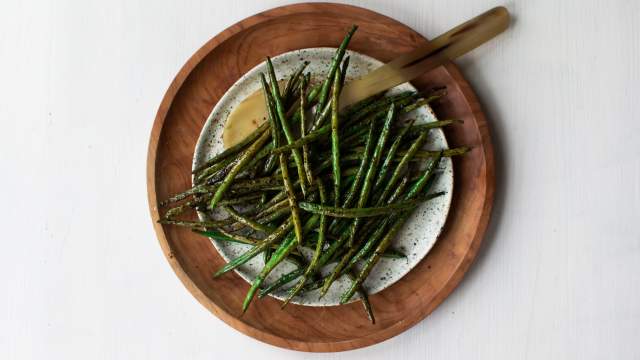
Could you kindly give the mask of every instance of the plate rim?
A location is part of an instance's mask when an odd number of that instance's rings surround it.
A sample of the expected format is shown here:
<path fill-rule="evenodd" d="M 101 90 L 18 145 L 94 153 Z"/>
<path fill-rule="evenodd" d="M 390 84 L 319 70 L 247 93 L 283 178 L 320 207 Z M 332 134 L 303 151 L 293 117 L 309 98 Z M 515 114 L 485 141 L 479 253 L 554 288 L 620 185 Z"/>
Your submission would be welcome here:
<path fill-rule="evenodd" d="M 417 38 L 424 39 L 424 37 L 397 20 L 368 9 L 351 5 L 326 3 L 298 3 L 273 8 L 248 17 L 230 26 L 209 40 L 188 59 L 175 76 L 162 99 L 155 117 L 151 130 L 147 156 L 147 191 L 151 220 L 159 243 L 167 260 L 178 277 L 190 293 L 211 312 L 230 326 L 246 335 L 275 346 L 296 350 L 318 352 L 343 351 L 369 346 L 391 338 L 416 324 L 433 311 L 453 290 L 460 282 L 475 258 L 489 223 L 495 190 L 495 168 L 493 148 L 486 119 L 475 94 L 456 66 L 451 61 L 443 66 L 447 73 L 455 79 L 460 91 L 468 103 L 475 120 L 480 137 L 485 177 L 485 191 L 475 233 L 469 244 L 468 249 L 447 282 L 431 301 L 427 307 L 415 309 L 409 312 L 404 320 L 394 323 L 372 335 L 360 337 L 347 341 L 306 341 L 278 336 L 254 327 L 221 308 L 214 302 L 196 285 L 177 260 L 166 237 L 163 226 L 155 221 L 159 214 L 155 180 L 157 152 L 161 133 L 174 98 L 187 78 L 198 64 L 214 49 L 244 29 L 272 20 L 278 17 L 304 12 L 334 11 L 338 8 L 360 14 L 373 15 L 385 19 L 414 33 Z"/>

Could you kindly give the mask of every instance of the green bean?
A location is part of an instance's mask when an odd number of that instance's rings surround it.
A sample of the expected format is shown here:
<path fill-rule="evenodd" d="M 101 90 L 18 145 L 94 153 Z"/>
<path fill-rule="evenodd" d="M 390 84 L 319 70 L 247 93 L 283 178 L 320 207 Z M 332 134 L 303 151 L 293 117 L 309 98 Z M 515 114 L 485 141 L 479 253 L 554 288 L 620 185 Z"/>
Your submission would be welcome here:
<path fill-rule="evenodd" d="M 300 217 L 297 205 L 297 201 L 295 195 L 292 184 L 289 177 L 287 162 L 285 154 L 280 154 L 279 156 L 282 178 L 287 195 L 293 223 L 296 240 L 298 244 L 303 243 L 303 239 L 302 226 Z"/>
<path fill-rule="evenodd" d="M 416 119 L 412 119 L 409 124 L 401 129 L 387 152 L 385 159 L 380 167 L 379 174 L 378 172 L 377 178 L 373 187 L 375 189 L 379 188 L 386 177 L 388 171 L 392 161 L 397 151 L 400 146 L 405 135 L 415 120 Z"/>
<path fill-rule="evenodd" d="M 442 157 L 450 157 L 463 155 L 469 151 L 469 147 L 456 147 L 458 148 L 449 149 L 442 151 Z M 364 150 L 364 147 L 355 147 L 350 154 L 343 156 L 341 160 L 344 162 L 350 161 L 354 161 L 360 159 Z M 413 161 L 419 161 L 423 159 L 427 159 L 436 157 L 441 151 L 417 151 L 414 156 Z M 392 160 L 395 162 L 399 162 L 406 153 L 406 150 L 399 150 L 396 155 L 398 155 Z"/>
<path fill-rule="evenodd" d="M 366 174 L 361 192 L 358 201 L 358 207 L 363 207 L 367 203 L 370 191 L 373 185 L 374 177 L 376 175 L 378 166 L 386 143 L 388 138 L 391 125 L 395 117 L 395 105 L 391 104 L 388 111 L 387 118 L 382 129 L 372 156 L 372 160 Z"/>
<path fill-rule="evenodd" d="M 230 189 L 235 190 L 262 190 L 266 188 L 271 188 L 281 186 L 281 183 L 278 176 L 267 176 L 258 178 L 250 179 L 243 179 L 239 180 L 232 184 Z"/>
<path fill-rule="evenodd" d="M 344 232 L 338 237 L 338 239 L 331 244 L 326 250 L 326 251 L 322 253 L 320 258 L 318 262 L 317 269 L 319 269 L 328 263 L 332 259 L 335 254 L 344 244 L 348 238 L 348 233 Z"/>
<path fill-rule="evenodd" d="M 270 200 L 265 205 L 265 207 L 273 206 L 275 204 L 287 198 L 286 193 L 283 189 L 282 191 L 278 193 Z M 322 166 L 327 167 L 329 163 L 327 161 L 326 165 L 325 163 L 320 164 L 314 171 L 314 174 L 319 173 L 318 169 L 322 169 L 324 167 Z M 293 183 L 294 188 L 295 187 L 300 185 L 300 178 Z M 312 184 L 309 189 L 310 191 L 314 191 L 314 185 Z"/>
<path fill-rule="evenodd" d="M 270 259 L 273 253 L 273 248 L 269 247 L 271 248 L 264 249 L 266 250 L 263 253 L 263 262 L 266 264 Z"/>
<path fill-rule="evenodd" d="M 204 205 L 206 205 L 206 203 L 210 197 L 209 193 L 198 197 L 194 197 L 193 200 L 188 201 L 181 205 L 170 209 L 165 212 L 164 219 L 171 219 L 182 213 L 189 208 L 196 209 L 200 209 Z"/>
<path fill-rule="evenodd" d="M 279 209 L 260 218 L 257 220 L 261 223 L 267 223 L 278 220 L 282 218 L 291 214 L 291 210 L 288 206 L 287 207 L 280 209 Z M 288 201 L 287 199 L 287 203 L 288 205 Z"/>
<path fill-rule="evenodd" d="M 423 201 L 431 199 L 431 196 L 441 196 L 443 193 L 437 193 L 425 198 L 420 198 L 413 200 L 399 202 L 377 207 L 349 208 L 341 208 L 321 205 L 316 203 L 302 202 L 298 204 L 301 209 L 316 214 L 322 214 L 328 216 L 344 218 L 356 218 L 371 217 L 391 214 L 398 211 L 404 211 L 413 208 Z"/>
<path fill-rule="evenodd" d="M 352 220 L 345 219 L 341 218 L 333 218 L 329 226 L 329 231 L 328 231 L 330 235 L 338 236 L 342 236 L 343 233 L 347 231 L 350 224 Z"/>
<path fill-rule="evenodd" d="M 210 203 L 210 208 L 215 208 L 217 204 L 222 198 L 227 190 L 231 185 L 234 179 L 238 174 L 252 158 L 264 144 L 268 140 L 270 135 L 270 131 L 265 131 L 250 147 L 245 150 L 224 180 L 217 189 Z"/>
<path fill-rule="evenodd" d="M 166 219 L 170 219 L 177 216 L 181 214 L 188 208 L 192 207 L 194 201 L 190 201 L 182 205 L 174 207 L 166 211 L 163 218 Z"/>
<path fill-rule="evenodd" d="M 419 137 L 415 140 L 396 166 L 396 167 L 392 174 L 390 179 L 387 183 L 378 199 L 376 204 L 380 204 L 385 201 L 387 197 L 402 175 L 402 171 L 409 165 L 409 163 L 418 150 L 423 146 L 427 139 L 428 131 L 425 131 L 419 135 Z"/>
<path fill-rule="evenodd" d="M 243 302 L 242 309 L 243 314 L 247 310 L 256 292 L 264 280 L 268 275 L 281 261 L 285 259 L 288 254 L 296 248 L 297 242 L 295 237 L 289 237 L 282 242 L 278 248 L 265 265 L 259 274 L 255 277 L 247 294 Z"/>
<path fill-rule="evenodd" d="M 330 287 L 336 279 L 340 276 L 343 269 L 348 262 L 351 257 L 356 253 L 357 247 L 353 246 L 353 247 L 348 248 L 347 253 L 344 254 L 336 266 L 332 270 L 330 274 L 326 277 L 321 288 L 320 293 L 320 297 L 322 297 L 326 294 Z"/>
<path fill-rule="evenodd" d="M 316 104 L 316 100 L 319 94 L 321 87 L 321 83 L 312 87 L 307 95 L 306 99 L 306 103 L 307 109 L 311 108 Z M 286 113 L 287 118 L 291 117 L 292 123 L 295 123 L 300 120 L 299 106 L 299 102 L 294 102 L 293 106 L 288 109 Z"/>
<path fill-rule="evenodd" d="M 332 107 L 331 101 L 325 105 L 325 107 L 319 110 L 316 110 L 316 114 L 310 128 L 310 132 L 314 132 L 316 131 L 323 126 L 326 119 L 330 116 Z"/>
<path fill-rule="evenodd" d="M 403 177 L 398 185 L 392 194 L 387 201 L 388 204 L 396 202 L 400 197 L 411 179 L 409 172 L 407 172 Z"/>
<path fill-rule="evenodd" d="M 238 243 L 248 245 L 255 245 L 256 241 L 255 239 L 251 239 L 240 235 L 227 233 L 221 229 L 218 231 L 207 231 L 191 230 L 196 233 L 219 241 L 228 242 Z M 289 256 L 286 260 L 287 260 L 297 266 L 300 266 L 300 261 L 295 259 Z M 295 255 L 296 257 L 300 257 L 300 253 L 295 250 L 291 252 L 291 255 Z M 265 254 L 278 246 L 273 245 L 266 249 Z"/>
<path fill-rule="evenodd" d="M 369 237 L 363 246 L 359 249 L 357 253 L 350 258 L 348 263 L 345 268 L 345 271 L 352 269 L 355 264 L 361 259 L 365 256 L 377 245 L 379 240 L 386 234 L 387 226 L 393 221 L 390 219 L 385 219 L 376 229 Z"/>
<path fill-rule="evenodd" d="M 235 188 L 232 186 L 230 190 L 225 197 L 221 201 L 231 198 L 242 196 L 253 193 L 257 191 L 279 191 L 283 190 L 283 185 L 266 185 L 258 188 Z"/>
<path fill-rule="evenodd" d="M 227 232 L 221 228 L 217 230 L 206 230 L 208 231 L 192 230 L 192 231 L 199 234 L 219 241 L 231 242 L 248 245 L 255 245 L 259 240 Z M 300 256 L 300 253 L 294 250 L 292 254 Z M 277 245 L 272 245 L 270 249 L 277 248 Z"/>
<path fill-rule="evenodd" d="M 340 188 L 341 184 L 340 165 L 339 132 L 339 119 L 338 115 L 339 107 L 339 99 L 341 79 L 341 72 L 335 72 L 332 100 L 331 123 L 331 143 L 332 165 L 333 174 L 334 202 L 336 207 L 340 202 Z"/>
<path fill-rule="evenodd" d="M 408 113 L 420 107 L 428 104 L 442 97 L 446 94 L 446 90 L 445 90 L 441 92 L 436 92 L 432 94 L 428 97 L 426 98 L 420 99 L 414 103 L 408 105 L 403 109 L 405 113 Z"/>
<path fill-rule="evenodd" d="M 288 81 L 285 87 L 283 94 L 283 100 L 285 100 L 285 103 L 293 98 L 293 94 L 295 90 L 298 86 L 299 80 L 304 70 L 309 63 L 308 61 L 304 61 L 296 70 L 291 76 Z"/>
<path fill-rule="evenodd" d="M 264 206 L 267 210 L 270 207 L 275 205 L 275 204 L 283 202 L 286 199 L 288 204 L 288 201 L 286 197 L 286 193 L 284 189 L 274 195 Z"/>
<path fill-rule="evenodd" d="M 197 185 L 185 191 L 175 195 L 161 202 L 159 206 L 165 206 L 171 203 L 180 201 L 192 195 L 201 193 L 205 193 L 211 190 L 205 185 Z M 214 188 L 218 188 L 215 185 Z"/>
<path fill-rule="evenodd" d="M 319 269 L 330 261 L 334 255 L 342 246 L 348 239 L 348 233 L 343 233 L 335 242 L 331 244 L 327 250 L 323 253 L 321 255 L 316 267 L 316 269 Z"/>
<path fill-rule="evenodd" d="M 341 141 L 341 146 L 346 147 L 351 147 L 355 145 L 357 145 L 362 142 L 366 142 L 366 135 L 368 131 L 366 128 L 363 128 L 349 136 L 344 137 L 344 140 Z M 373 122 L 370 124 L 374 124 Z"/>
<path fill-rule="evenodd" d="M 310 106 L 315 103 L 316 100 L 320 93 L 322 86 L 322 84 L 318 84 L 314 86 L 313 86 L 309 92 L 307 96 L 307 106 Z"/>
<path fill-rule="evenodd" d="M 331 133 L 331 128 L 330 123 L 314 131 L 308 133 L 304 136 L 289 144 L 281 146 L 270 151 L 274 154 L 277 154 L 290 151 L 295 148 L 300 148 L 317 140 Z"/>
<path fill-rule="evenodd" d="M 237 157 L 229 157 L 224 159 L 213 165 L 204 169 L 198 173 L 195 177 L 194 182 L 196 184 L 201 184 L 214 177 L 228 167 L 237 160 Z"/>
<path fill-rule="evenodd" d="M 309 233 L 317 227 L 321 216 L 316 214 L 315 214 L 307 218 L 307 219 L 302 229 L 303 236 Z M 315 197 L 311 197 L 309 198 L 315 199 Z"/>
<path fill-rule="evenodd" d="M 361 111 L 366 107 L 380 100 L 384 95 L 384 91 L 357 102 L 354 104 L 350 105 L 345 109 L 344 114 L 345 118 L 351 118 L 355 114 Z"/>
<path fill-rule="evenodd" d="M 351 186 L 347 192 L 344 202 L 342 207 L 346 208 L 350 207 L 355 198 L 356 193 L 358 193 L 359 187 L 362 182 L 364 178 L 365 171 L 367 170 L 373 147 L 374 141 L 375 141 L 374 136 L 375 123 L 372 122 L 369 127 L 369 129 L 363 155 L 354 181 Z"/>
<path fill-rule="evenodd" d="M 250 204 L 248 199 L 247 201 L 238 203 L 235 199 L 246 197 L 247 199 L 251 197 L 257 197 L 262 196 L 254 192 L 245 195 L 229 198 L 231 199 L 224 199 L 218 204 L 221 206 L 239 205 L 243 207 L 241 212 L 242 216 L 246 217 L 255 218 L 256 214 L 263 210 L 264 204 L 256 203 L 255 200 L 260 200 L 256 198 L 252 200 Z M 202 210 L 202 211 L 206 211 L 206 208 Z"/>
<path fill-rule="evenodd" d="M 349 301 L 359 286 L 361 286 L 373 267 L 379 260 L 379 255 L 390 243 L 400 229 L 404 224 L 408 215 L 403 214 L 400 220 L 396 221 L 388 232 L 378 245 L 373 255 L 368 258 L 363 268 L 359 273 L 355 281 L 353 281 L 351 287 L 341 296 L 340 303 L 343 304 Z"/>
<path fill-rule="evenodd" d="M 216 155 L 212 158 L 208 160 L 201 166 L 193 170 L 193 173 L 196 174 L 205 169 L 231 156 L 239 153 L 245 149 L 248 145 L 253 143 L 257 139 L 268 129 L 268 125 L 265 123 L 260 126 L 250 134 L 238 143 L 220 153 Z"/>
<path fill-rule="evenodd" d="M 324 279 L 320 278 L 319 279 L 315 279 L 314 281 L 307 282 L 300 292 L 298 293 L 301 295 L 307 292 L 309 292 L 318 289 L 321 285 Z M 259 295 L 259 298 L 263 297 L 262 293 L 262 289 Z"/>
<path fill-rule="evenodd" d="M 320 157 L 321 162 L 314 167 L 314 175 L 320 174 L 325 170 L 330 168 L 332 164 L 332 160 L 330 157 L 325 159 Z M 356 161 L 360 159 L 360 154 L 350 154 L 341 158 L 341 164 L 347 165 L 350 162 Z M 288 167 L 296 166 L 290 162 Z M 361 149 L 360 146 L 356 148 Z"/>
<path fill-rule="evenodd" d="M 227 219 L 218 221 L 187 221 L 167 219 L 158 220 L 158 223 L 167 225 L 171 225 L 182 226 L 192 228 L 198 228 L 203 229 L 209 227 L 218 227 L 228 225 L 231 223 Z"/>
<path fill-rule="evenodd" d="M 300 148 L 308 144 L 310 144 L 324 137 L 325 135 L 330 134 L 331 130 L 330 124 L 328 124 L 302 138 L 300 138 L 289 145 L 285 145 L 271 151 L 276 154 L 287 152 L 294 148 Z M 340 139 L 340 148 L 357 146 L 361 142 L 366 142 L 365 135 L 368 128 L 368 123 L 367 126 L 359 129 L 361 133 L 354 134 L 343 141 L 344 140 Z M 296 164 L 292 162 L 293 166 Z M 357 137 L 363 137 L 360 139 Z"/>
<path fill-rule="evenodd" d="M 259 163 L 264 158 L 270 154 L 273 145 L 272 143 L 268 143 L 262 147 L 249 162 L 245 167 L 245 169 L 251 169 Z M 220 172 L 215 174 L 211 177 L 206 180 L 205 184 L 211 185 L 215 185 L 219 181 L 218 176 Z M 226 167 L 223 173 L 225 177 L 228 172 Z M 238 159 L 235 159 L 233 163 L 235 165 Z"/>
<path fill-rule="evenodd" d="M 261 160 L 255 163 L 255 165 L 251 167 L 248 167 L 245 173 L 239 175 L 238 177 L 240 178 L 244 178 L 253 179 L 257 177 L 259 172 L 261 172 L 261 168 L 265 167 L 264 166 L 265 160 Z"/>
<path fill-rule="evenodd" d="M 428 192 L 441 157 L 462 155 L 469 150 L 465 147 L 436 151 L 423 150 L 429 129 L 452 125 L 458 120 L 444 120 L 416 125 L 413 120 L 393 125 L 399 114 L 409 113 L 443 96 L 446 92 L 440 88 L 429 93 L 401 92 L 392 95 L 376 94 L 340 110 L 340 93 L 347 79 L 350 61 L 346 48 L 357 27 L 353 26 L 333 56 L 327 75 L 318 86 L 308 86 L 312 73 L 305 73 L 306 61 L 288 76 L 286 85 L 280 88 L 271 59 L 266 59 L 267 73 L 259 74 L 268 120 L 239 143 L 202 162 L 194 171 L 193 187 L 162 202 L 161 206 L 176 202 L 165 211 L 161 223 L 188 227 L 195 232 L 221 242 L 237 242 L 251 247 L 213 273 L 216 277 L 237 268 L 259 255 L 264 255 L 264 266 L 252 282 L 242 305 L 242 312 L 246 311 L 256 294 L 261 297 L 283 286 L 292 284 L 283 301 L 283 307 L 302 293 L 318 289 L 320 296 L 325 295 L 334 281 L 342 277 L 351 281 L 349 288 L 340 298 L 341 303 L 348 302 L 357 292 L 372 323 L 375 318 L 362 284 L 382 256 L 397 259 L 407 257 L 400 251 L 392 248 L 391 243 L 414 209 L 422 202 L 443 194 Z M 228 217 L 222 220 L 190 221 L 177 219 L 190 208 L 201 212 L 221 208 Z M 264 281 L 282 261 L 290 261 L 297 267 L 260 291 Z M 313 252 L 308 264 L 301 256 L 303 250 Z M 423 171 L 421 162 L 431 159 Z M 333 185 L 325 189 L 328 180 Z M 360 270 L 354 274 L 356 264 Z M 335 266 L 325 269 L 332 262 Z"/>
<path fill-rule="evenodd" d="M 458 156 L 463 155 L 469 151 L 469 147 L 456 147 L 458 148 L 449 149 L 442 151 L 442 157 L 447 157 Z M 417 159 L 422 159 L 433 158 L 439 155 L 441 151 L 417 151 L 414 156 Z M 399 151 L 398 154 L 399 156 L 403 156 L 407 153 L 404 151 Z M 397 160 L 401 160 L 398 157 Z"/>
<path fill-rule="evenodd" d="M 243 224 L 257 231 L 263 232 L 268 234 L 272 232 L 274 229 L 270 227 L 266 226 L 241 215 L 230 206 L 223 206 L 222 208 L 234 219 L 238 222 Z"/>
<path fill-rule="evenodd" d="M 386 119 L 388 111 L 388 108 L 378 111 L 373 114 L 367 116 L 362 120 L 357 121 L 353 121 L 353 118 L 347 118 L 343 127 L 344 131 L 341 135 L 347 138 L 351 138 L 356 136 L 356 134 L 360 133 L 363 128 L 368 128 L 369 124 L 373 122 L 377 124 L 378 123 Z M 397 110 L 402 111 L 403 107 L 403 101 L 393 102 Z M 411 99 L 407 99 L 406 101 L 411 101 Z"/>
<path fill-rule="evenodd" d="M 348 125 L 352 125 L 353 122 L 357 122 L 372 114 L 375 116 L 376 113 L 381 112 L 384 114 L 390 105 L 403 100 L 416 98 L 417 94 L 415 91 L 406 91 L 398 94 L 387 97 L 384 97 L 368 105 L 361 109 L 357 112 L 352 115 L 349 119 Z"/>
<path fill-rule="evenodd" d="M 237 163 L 239 158 L 235 156 L 235 158 L 226 159 L 219 163 L 204 171 L 195 177 L 194 181 L 194 185 L 215 185 L 221 182 L 224 178 Z M 227 160 L 233 160 L 221 168 L 213 172 L 208 172 L 216 167 L 225 164 Z"/>
<path fill-rule="evenodd" d="M 230 199 L 224 199 L 219 202 L 219 205 L 236 205 L 245 203 L 249 202 L 253 200 L 261 199 L 262 195 L 264 195 L 264 193 L 260 194 L 250 193 L 249 194 L 237 197 Z"/>
<path fill-rule="evenodd" d="M 276 153 L 287 151 L 293 148 L 298 148 L 305 144 L 318 140 L 330 132 L 330 127 L 326 125 L 319 127 L 312 127 L 311 132 L 305 137 L 297 140 L 289 145 L 282 146 L 274 151 Z M 345 116 L 348 121 L 346 122 L 344 136 L 352 136 L 363 128 L 368 128 L 366 123 L 364 127 L 361 124 L 355 124 L 353 127 L 349 122 L 349 117 Z M 403 107 L 404 102 L 411 100 L 411 96 L 416 95 L 413 91 L 394 96 L 400 99 L 396 104 L 396 105 L 401 108 L 401 112 L 406 112 L 407 107 Z M 425 124 L 419 126 L 432 127 L 446 126 L 454 122 L 451 120 L 443 120 L 445 121 Z M 381 110 L 374 115 L 372 119 L 384 118 L 386 114 L 386 110 Z M 323 111 L 323 114 L 330 114 L 331 103 L 327 105 Z M 365 121 L 368 123 L 372 121 Z"/>
<path fill-rule="evenodd" d="M 280 96 L 278 85 L 273 66 L 269 57 L 267 57 L 267 65 L 271 86 L 271 91 L 276 107 L 276 113 L 279 119 L 280 127 L 282 130 L 288 143 L 290 143 L 294 141 L 293 135 L 289 127 L 285 113 L 284 105 Z M 305 176 L 303 168 L 301 155 L 298 149 L 292 149 L 292 153 L 296 166 L 303 194 L 306 194 L 306 183 L 309 179 L 305 179 Z"/>
<path fill-rule="evenodd" d="M 393 259 L 406 259 L 407 255 L 401 251 L 397 249 L 388 248 L 382 256 L 388 258 Z"/>
<path fill-rule="evenodd" d="M 358 27 L 355 25 L 353 25 L 343 40 L 333 57 L 328 74 L 322 85 L 319 95 L 318 100 L 318 106 L 322 109 L 327 102 L 332 83 L 335 79 L 335 75 L 344 55 L 346 51 L 347 46 Z"/>
<path fill-rule="evenodd" d="M 269 88 L 265 77 L 263 73 L 260 73 L 260 78 L 262 90 L 264 96 L 265 106 L 267 110 L 267 118 L 271 131 L 273 148 L 276 148 L 280 146 L 280 134 L 276 121 L 276 116 L 274 108 L 273 101 L 270 95 Z M 275 166 L 277 160 L 275 156 L 270 155 L 267 160 L 264 171 L 266 173 L 270 173 Z"/>
<path fill-rule="evenodd" d="M 309 86 L 311 83 L 311 74 L 310 72 L 306 72 L 308 73 L 304 74 L 304 80 Z M 308 94 L 307 95 L 308 97 Z"/>
<path fill-rule="evenodd" d="M 240 266 L 248 261 L 282 238 L 286 236 L 288 232 L 293 226 L 293 221 L 291 217 L 285 221 L 277 229 L 264 239 L 257 243 L 253 248 L 234 259 L 225 265 L 214 274 L 214 277 L 217 277 Z"/>
<path fill-rule="evenodd" d="M 257 218 L 261 218 L 271 213 L 284 208 L 288 208 L 289 205 L 289 201 L 285 193 L 285 197 L 284 199 L 273 204 L 265 208 L 259 212 L 256 216 Z M 264 205 L 266 206 L 270 203 L 268 203 Z"/>
<path fill-rule="evenodd" d="M 333 281 L 342 273 L 350 271 L 351 267 L 363 256 L 367 253 L 368 249 L 372 247 L 382 235 L 387 224 L 387 218 L 381 224 L 376 227 L 372 226 L 374 224 L 369 224 L 364 228 L 376 228 L 363 248 L 367 248 L 367 249 L 358 251 L 356 246 L 351 247 L 334 268 L 328 277 L 325 283 L 328 285 L 321 290 L 321 294 L 324 295 Z M 409 175 L 405 175 L 392 196 L 394 199 L 398 198 L 403 191 L 407 184 L 409 179 Z M 393 202 L 390 198 L 389 203 Z M 391 254 L 392 258 L 395 254 Z"/>
<path fill-rule="evenodd" d="M 260 291 L 258 296 L 261 298 L 292 281 L 293 281 L 304 273 L 305 269 L 299 268 L 288 273 L 284 275 L 279 278 L 274 282 Z"/>
<path fill-rule="evenodd" d="M 314 274 L 317 269 L 318 263 L 325 242 L 326 220 L 326 216 L 321 214 L 318 236 L 315 249 L 314 254 L 301 278 L 296 285 L 292 287 L 284 301 L 281 307 L 285 307 L 294 296 L 300 291 L 301 291 L 309 277 Z M 321 179 L 317 179 L 318 188 L 321 204 L 326 203 L 326 193 Z"/>
<path fill-rule="evenodd" d="M 267 295 L 287 284 L 295 280 L 299 277 L 304 273 L 305 269 L 299 268 L 283 275 L 275 281 L 268 286 L 261 290 L 258 295 L 259 298 L 262 298 Z M 303 292 L 313 290 L 320 287 L 324 281 L 324 279 L 319 279 L 317 282 L 309 283 L 303 288 Z M 383 257 L 395 258 L 398 256 L 392 253 L 390 254 L 384 253 Z M 323 263 L 323 259 L 321 256 L 319 263 L 321 263 L 320 267 L 326 265 L 326 263 Z"/>
<path fill-rule="evenodd" d="M 346 56 L 344 59 L 343 63 L 342 61 L 341 72 L 341 77 L 340 88 L 343 88 L 344 84 L 346 81 L 347 76 L 347 72 L 350 61 L 350 56 Z"/>
<path fill-rule="evenodd" d="M 303 138 L 306 134 L 306 126 L 307 122 L 306 115 L 306 98 L 305 89 L 307 84 L 305 79 L 300 84 L 300 137 Z M 307 178 L 310 184 L 313 183 L 313 172 L 311 166 L 311 161 L 308 146 L 304 145 L 302 147 L 303 165 L 305 172 Z"/>
<path fill-rule="evenodd" d="M 278 220 L 291 214 L 291 211 L 289 207 L 289 201 L 287 197 L 285 199 L 267 208 L 260 211 L 255 215 L 256 221 L 262 224 L 267 224 L 274 221 Z M 239 223 L 235 223 L 231 230 L 236 231 L 241 229 L 245 226 Z M 315 193 L 312 193 L 309 199 L 314 199 Z"/>
<path fill-rule="evenodd" d="M 372 324 L 375 324 L 375 317 L 370 303 L 368 297 L 367 293 L 361 288 L 360 288 L 356 290 L 358 294 L 360 297 L 364 309 L 367 316 Z M 355 278 L 354 274 L 349 273 L 348 276 L 353 282 Z"/>
<path fill-rule="evenodd" d="M 191 201 L 197 201 L 195 200 L 201 201 L 205 198 L 210 197 L 211 191 L 214 191 L 219 187 L 215 186 L 197 185 L 192 188 L 178 195 L 180 200 L 176 200 L 175 196 L 173 198 L 165 200 L 163 206 L 176 202 L 180 201 L 185 200 L 191 196 Z M 174 208 L 172 208 L 166 211 L 169 212 Z M 168 201 L 170 200 L 174 200 L 176 201 Z"/>
<path fill-rule="evenodd" d="M 408 131 L 408 136 L 415 136 L 420 134 L 426 130 L 430 129 L 439 128 L 447 126 L 454 124 L 459 124 L 464 122 L 462 120 L 452 119 L 448 119 L 446 120 L 442 120 L 421 124 L 411 126 Z"/>
<path fill-rule="evenodd" d="M 303 256 L 299 255 L 299 252 L 295 249 L 293 249 L 290 253 L 285 256 L 284 260 L 289 262 L 293 264 L 296 268 L 300 268 L 303 267 L 306 262 L 305 258 Z"/>
<path fill-rule="evenodd" d="M 302 244 L 299 240 L 303 238 L 296 235 L 289 234 L 283 241 L 278 248 L 252 283 L 251 287 L 247 294 L 243 303 L 243 313 L 247 309 L 258 288 L 269 274 L 296 246 Z M 316 227 L 319 217 L 314 215 L 308 219 L 301 233 L 306 234 Z"/>
<path fill-rule="evenodd" d="M 359 295 L 365 311 L 368 317 L 372 324 L 375 324 L 375 318 L 369 301 L 368 296 L 364 290 L 358 289 L 358 295 Z M 319 279 L 315 281 L 310 283 L 303 287 L 302 293 L 315 290 L 315 289 L 320 288 L 323 282 L 323 279 Z M 259 294 L 259 298 L 261 298 L 271 291 L 264 291 L 269 289 L 263 289 Z M 348 275 L 351 279 L 355 278 L 353 274 L 349 273 Z"/>

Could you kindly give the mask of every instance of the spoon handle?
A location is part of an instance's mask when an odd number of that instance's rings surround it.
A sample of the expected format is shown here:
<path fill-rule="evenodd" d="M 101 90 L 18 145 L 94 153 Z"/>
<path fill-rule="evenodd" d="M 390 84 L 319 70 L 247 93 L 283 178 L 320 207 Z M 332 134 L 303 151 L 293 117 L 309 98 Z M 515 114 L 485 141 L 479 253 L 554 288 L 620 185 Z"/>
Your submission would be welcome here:
<path fill-rule="evenodd" d="M 510 19 L 508 11 L 503 7 L 496 7 L 456 27 L 441 35 L 424 45 L 398 57 L 361 78 L 347 83 L 341 93 L 340 102 L 341 107 L 349 105 L 373 95 L 413 79 L 435 68 L 476 48 L 501 33 L 508 27 Z"/>

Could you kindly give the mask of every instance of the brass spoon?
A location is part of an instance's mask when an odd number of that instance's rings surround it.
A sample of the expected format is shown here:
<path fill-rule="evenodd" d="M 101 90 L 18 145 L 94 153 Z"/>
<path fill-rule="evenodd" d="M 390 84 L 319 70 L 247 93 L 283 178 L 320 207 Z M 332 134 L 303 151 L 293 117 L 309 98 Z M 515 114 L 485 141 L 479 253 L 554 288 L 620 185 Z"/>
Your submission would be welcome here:
<path fill-rule="evenodd" d="M 362 77 L 346 84 L 341 93 L 339 102 L 341 107 L 349 105 L 375 94 L 411 80 L 435 68 L 472 50 L 501 33 L 508 27 L 510 19 L 507 9 L 503 7 L 496 7 L 458 26 L 439 36 L 428 43 L 408 53 L 402 55 Z M 223 141 L 225 148 L 232 146 L 248 135 L 264 121 L 266 112 L 262 93 L 258 90 L 241 102 L 227 117 L 223 134 Z"/>

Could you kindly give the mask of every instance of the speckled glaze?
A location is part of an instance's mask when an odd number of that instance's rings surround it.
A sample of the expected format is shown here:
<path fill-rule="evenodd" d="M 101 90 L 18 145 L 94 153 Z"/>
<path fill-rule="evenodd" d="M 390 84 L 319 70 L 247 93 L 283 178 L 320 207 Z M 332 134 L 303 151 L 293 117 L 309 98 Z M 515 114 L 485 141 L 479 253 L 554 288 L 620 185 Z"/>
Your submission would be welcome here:
<path fill-rule="evenodd" d="M 425 257 L 436 241 L 445 223 L 451 203 L 453 187 L 453 166 L 450 158 L 443 158 L 440 164 L 438 176 L 432 187 L 432 192 L 445 191 L 445 195 L 434 199 L 418 207 L 394 240 L 392 247 L 401 251 L 408 256 L 404 259 L 395 259 L 381 258 L 363 285 L 369 294 L 374 294 L 388 287 L 400 279 Z M 249 71 L 232 86 L 216 105 L 209 116 L 202 130 L 194 152 L 193 167 L 198 167 L 209 158 L 223 150 L 222 133 L 227 116 L 243 99 L 260 88 L 259 76 L 260 72 L 266 72 L 266 65 L 263 62 Z M 288 77 L 303 60 L 311 61 L 306 70 L 317 76 L 316 81 L 324 78 L 335 50 L 334 48 L 309 48 L 290 52 L 277 56 L 272 59 L 279 80 Z M 293 299 L 293 303 L 311 306 L 329 306 L 338 305 L 340 296 L 349 286 L 350 281 L 343 277 L 335 281 L 324 298 L 319 298 L 318 290 L 306 293 Z M 351 58 L 347 80 L 360 77 L 383 64 L 379 60 L 351 51 L 346 51 Z M 227 262 L 251 248 L 246 245 L 222 242 L 212 240 L 214 246 Z M 254 258 L 235 271 L 246 281 L 251 282 L 260 271 L 264 264 L 262 255 Z M 430 133 L 425 149 L 436 150 L 449 148 L 442 129 L 434 129 Z M 416 118 L 416 124 L 437 121 L 436 116 L 428 106 L 424 106 L 399 120 Z M 282 275 L 295 269 L 293 265 L 284 261 L 266 279 L 265 284 L 270 284 Z M 393 92 L 416 90 L 411 84 L 405 83 L 391 90 Z M 283 300 L 287 288 L 296 282 L 291 282 L 288 286 L 271 295 Z M 202 220 L 213 214 L 198 213 Z M 330 272 L 332 265 L 323 268 L 323 273 Z M 310 258 L 312 253 L 310 249 L 305 255 Z"/>

